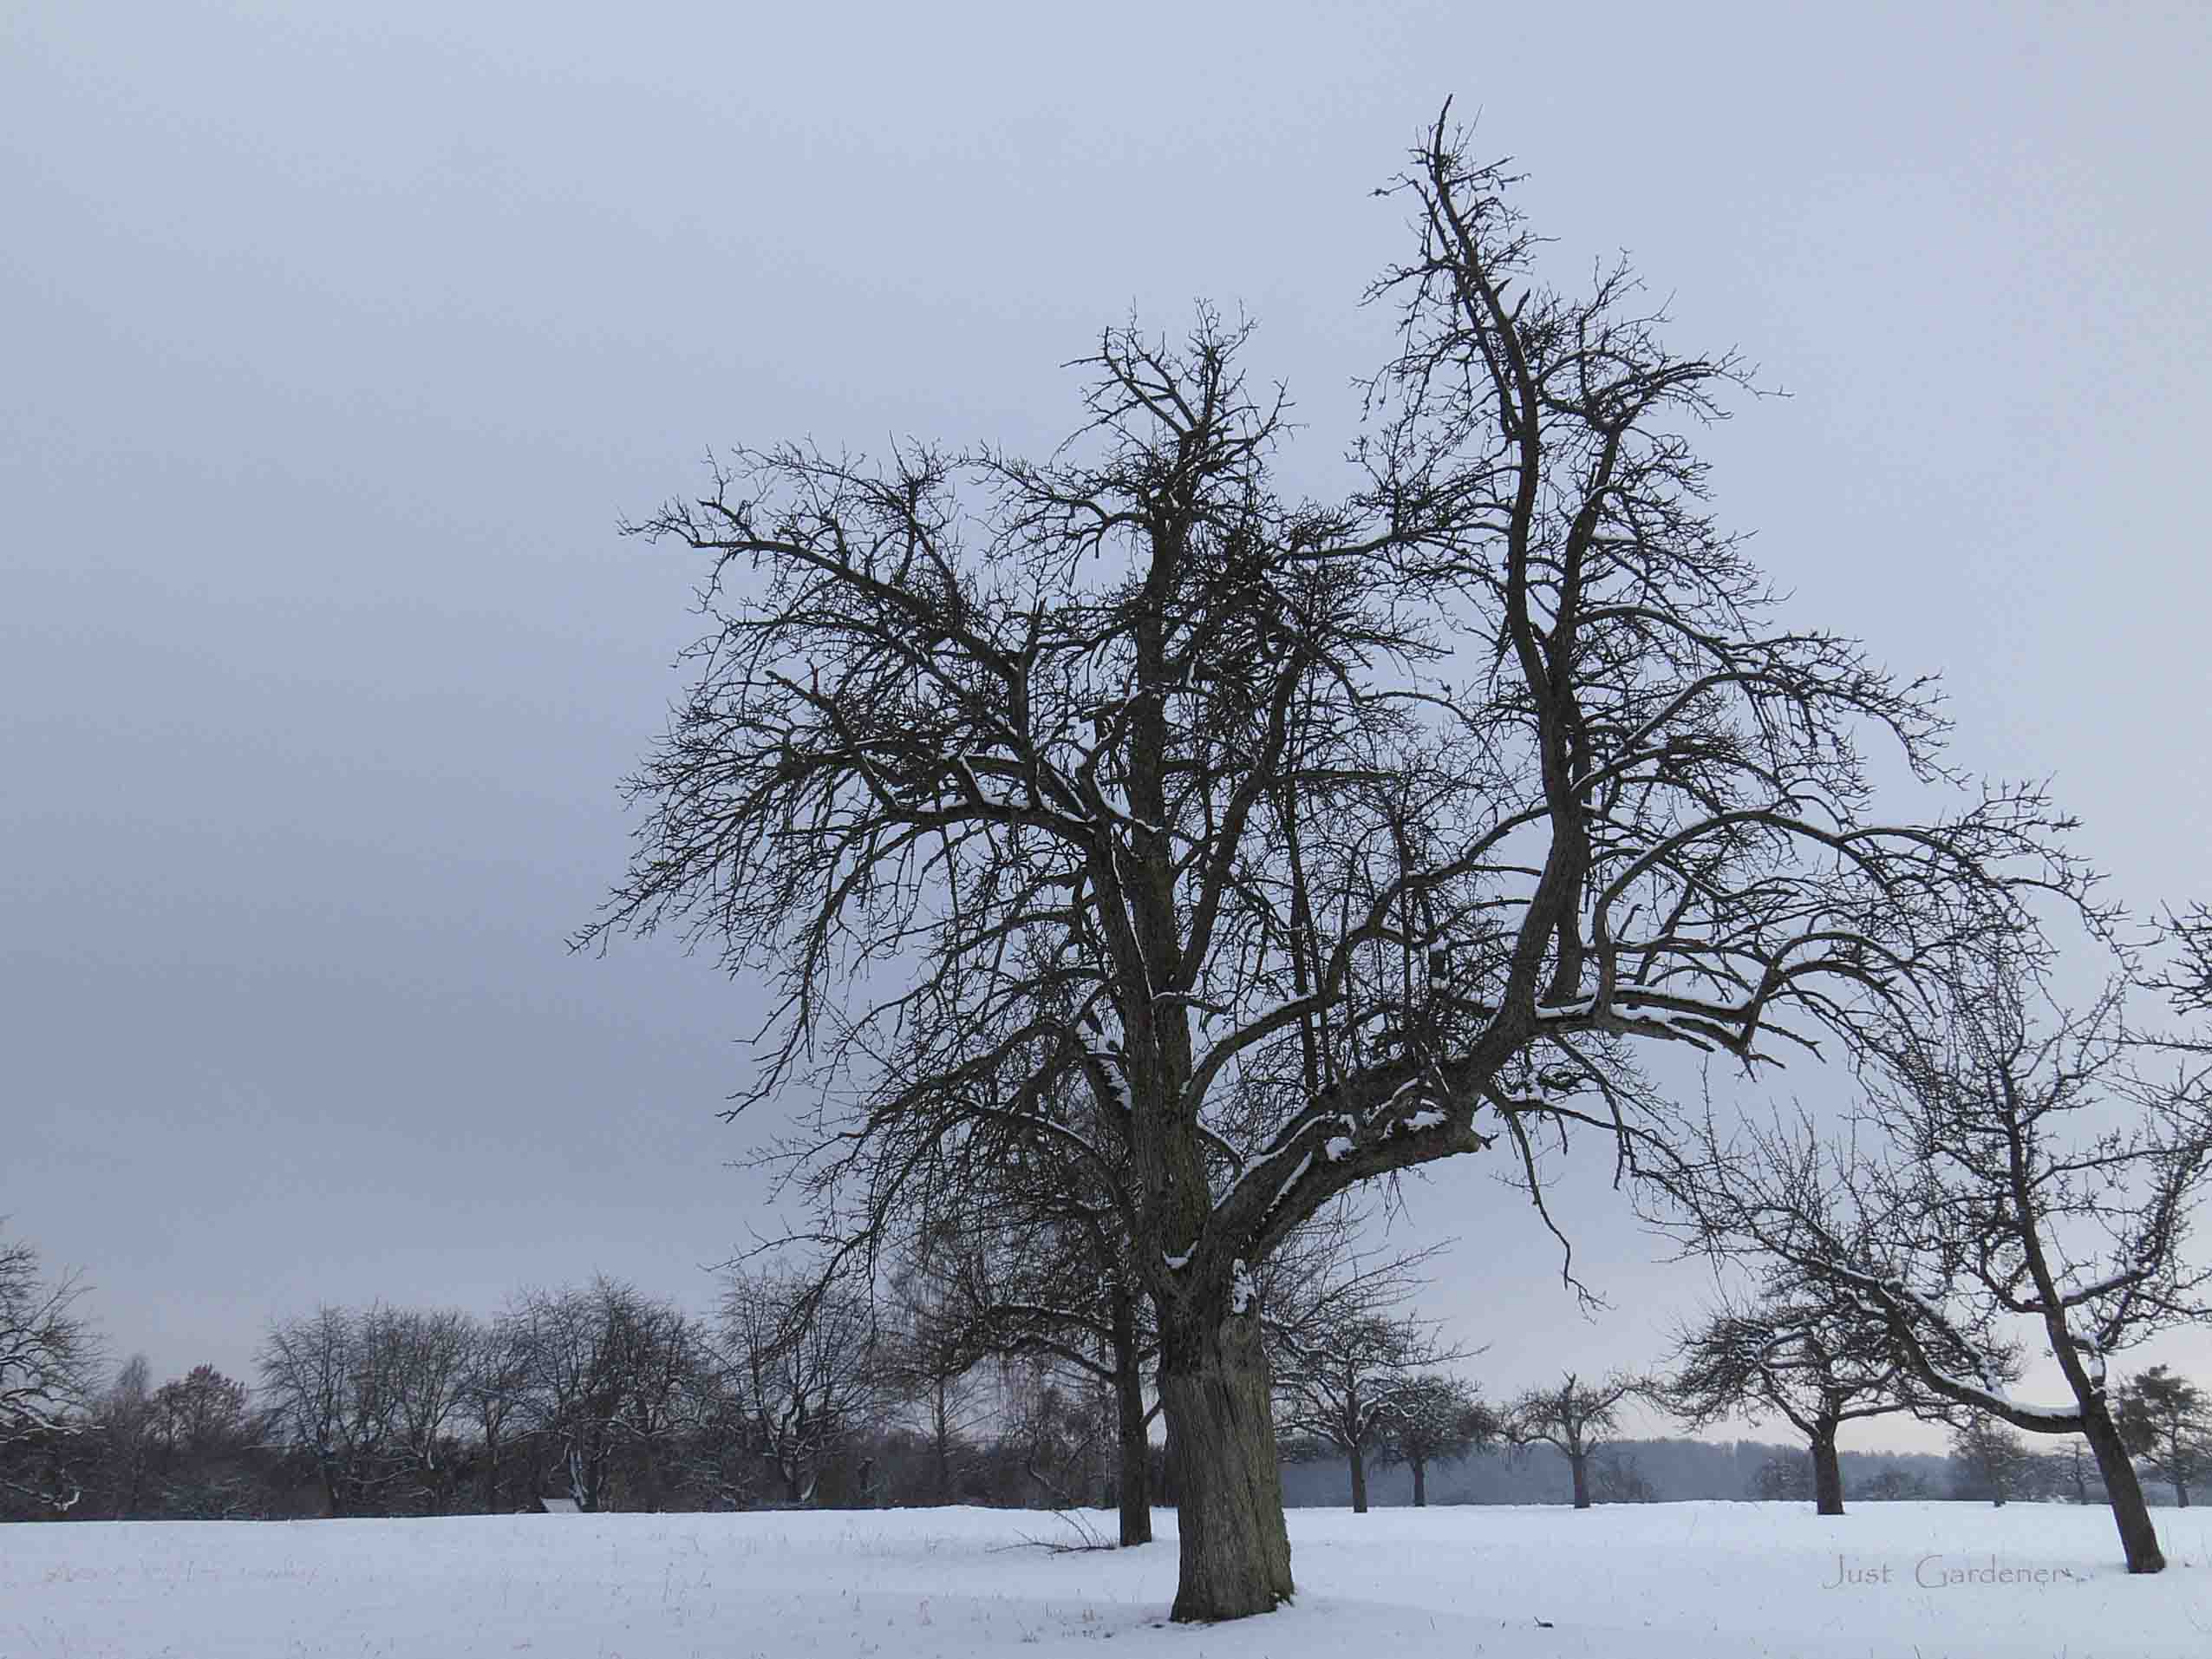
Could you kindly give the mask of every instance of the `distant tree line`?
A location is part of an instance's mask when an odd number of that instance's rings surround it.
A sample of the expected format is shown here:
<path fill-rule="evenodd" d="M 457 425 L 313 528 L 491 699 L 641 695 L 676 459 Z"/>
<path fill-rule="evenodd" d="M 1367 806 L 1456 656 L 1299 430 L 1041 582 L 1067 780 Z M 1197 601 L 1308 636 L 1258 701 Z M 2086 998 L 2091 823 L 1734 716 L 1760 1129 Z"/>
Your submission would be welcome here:
<path fill-rule="evenodd" d="M 1115 1401 L 1092 1375 L 1032 1354 L 973 1350 L 956 1371 L 930 1361 L 931 1329 L 912 1299 L 829 1288 L 793 1271 L 730 1273 L 716 1315 L 704 1318 L 618 1281 L 523 1292 L 491 1318 L 449 1310 L 326 1306 L 271 1323 L 251 1383 L 204 1365 L 157 1386 L 142 1356 L 109 1374 L 72 1282 L 42 1280 L 30 1247 L 11 1245 L 0 1272 L 0 1519 L 194 1519 L 436 1515 L 541 1510 L 548 1499 L 584 1512 L 958 1503 L 1046 1507 L 1116 1502 Z"/>
<path fill-rule="evenodd" d="M 1141 1510 L 1179 1496 L 1163 1449 L 1146 1436 L 1132 1452 L 1109 1342 L 1085 1350 L 1066 1329 L 982 1294 L 987 1269 L 940 1232 L 930 1251 L 904 1255 L 877 1287 L 781 1270 L 726 1272 L 716 1311 L 702 1316 L 615 1280 L 519 1293 L 494 1316 L 391 1306 L 323 1307 L 271 1322 L 250 1382 L 204 1365 L 157 1384 L 142 1356 L 110 1371 L 73 1278 L 45 1274 L 29 1244 L 0 1244 L 0 1519 L 206 1519 L 513 1512 L 558 1502 L 587 1512 L 966 1503 L 1029 1507 L 1119 1506 L 1132 1477 Z M 1685 1396 L 1681 1379 L 1571 1375 L 1493 1407 L 1457 1368 L 1465 1356 L 1409 1308 L 1428 1253 L 1370 1258 L 1345 1218 L 1270 1268 L 1269 1325 L 1290 1506 L 1815 1499 L 1823 1460 L 1799 1446 L 1621 1438 L 1621 1409 L 1638 1396 L 1712 1421 L 1712 1395 Z M 1854 1499 L 2107 1502 L 2096 1457 L 2078 1436 L 2039 1454 L 1986 1415 L 1960 1415 L 1949 1455 L 1842 1453 L 1826 1460 L 1839 1489 Z M 2157 1366 L 2115 1390 L 2115 1416 L 2157 1500 L 2189 1505 L 2212 1475 L 2212 1406 L 2196 1385 Z M 1711 1384 L 1713 1343 L 1691 1342 L 1683 1375 Z M 1157 1416 L 1156 1394 L 1140 1381 L 1134 1414 L 1140 1428 Z"/>

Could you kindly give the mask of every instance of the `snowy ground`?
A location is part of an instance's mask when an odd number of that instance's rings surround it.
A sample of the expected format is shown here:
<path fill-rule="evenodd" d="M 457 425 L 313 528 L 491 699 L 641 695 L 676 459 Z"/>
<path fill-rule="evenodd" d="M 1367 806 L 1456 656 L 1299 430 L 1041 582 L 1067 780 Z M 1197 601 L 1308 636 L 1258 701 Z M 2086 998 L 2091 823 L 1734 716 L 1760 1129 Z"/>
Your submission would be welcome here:
<path fill-rule="evenodd" d="M 2174 1566 L 2157 1579 L 2127 1579 L 2107 1512 L 2039 1506 L 1870 1504 L 1824 1521 L 1798 1506 L 1696 1503 L 1595 1509 L 1497 1507 L 1290 1512 L 1298 1602 L 1277 1615 L 1207 1629 L 1165 1624 L 1176 1570 L 1171 1512 L 1160 1512 L 1164 1540 L 1139 1551 L 1053 1553 L 1037 1545 L 1073 1539 L 1070 1525 L 1049 1514 L 961 1510 L 701 1516 L 513 1517 L 411 1521 L 0 1525 L 0 1656 L 6 1659 L 527 1655 L 532 1659 L 737 1659 L 748 1656 L 922 1656 L 1080 1651 L 1194 1659 L 1522 1659 L 1523 1656 L 1635 1656 L 1637 1659 L 1726 1659 L 1732 1656 L 2212 1656 L 2212 1522 L 2206 1511 L 2163 1512 L 2160 1530 Z"/>

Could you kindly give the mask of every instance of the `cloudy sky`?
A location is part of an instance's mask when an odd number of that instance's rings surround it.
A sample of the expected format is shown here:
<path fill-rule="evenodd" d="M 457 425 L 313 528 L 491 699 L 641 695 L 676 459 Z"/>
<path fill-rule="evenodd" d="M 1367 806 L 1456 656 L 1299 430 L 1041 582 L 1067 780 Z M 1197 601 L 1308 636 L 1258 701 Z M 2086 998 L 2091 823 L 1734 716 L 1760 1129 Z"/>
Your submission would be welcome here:
<path fill-rule="evenodd" d="M 962 6 L 16 3 L 0 17 L 0 1203 L 12 1230 L 84 1276 L 114 1351 L 247 1374 L 264 1322 L 329 1300 L 497 1306 L 511 1289 L 610 1273 L 703 1305 L 713 1264 L 768 1219 L 719 1104 L 741 1077 L 753 996 L 660 944 L 568 955 L 624 856 L 617 780 L 662 728 L 696 565 L 614 531 L 696 480 L 708 447 L 796 435 L 865 449 L 908 434 L 1045 448 L 1073 423 L 1072 357 L 1125 316 L 1175 330 L 1203 296 L 1259 319 L 1253 364 L 1288 381 L 1310 428 L 1289 463 L 1300 482 L 1326 491 L 1384 319 L 1356 306 L 1364 283 L 1406 245 L 1398 205 L 1372 197 L 1446 95 L 1530 175 L 1523 198 L 1564 278 L 1628 249 L 1693 349 L 1739 346 L 1777 390 L 1711 437 L 1724 517 L 1749 530 L 1799 620 L 1862 635 L 1896 669 L 1946 674 L 1967 766 L 2054 779 L 2119 898 L 2139 907 L 2212 892 L 2212 691 L 2202 506 L 2212 335 L 2202 322 L 2212 11 L 2199 5 L 1856 5 L 1808 23 L 1772 6 Z M 1498 1388 L 1656 1356 L 1700 1279 L 1665 1268 L 1595 1172 L 1567 1182 L 1583 1269 L 1615 1310 L 1578 1316 L 1524 1207 L 1471 1163 L 1411 1189 L 1402 1237 L 1457 1237 L 1438 1295 Z"/>

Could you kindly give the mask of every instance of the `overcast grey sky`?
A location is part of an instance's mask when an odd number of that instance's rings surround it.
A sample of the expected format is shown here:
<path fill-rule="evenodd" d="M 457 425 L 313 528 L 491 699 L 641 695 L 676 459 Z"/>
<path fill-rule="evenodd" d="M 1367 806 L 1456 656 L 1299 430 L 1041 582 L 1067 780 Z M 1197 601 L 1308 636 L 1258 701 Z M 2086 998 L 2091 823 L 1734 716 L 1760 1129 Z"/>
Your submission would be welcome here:
<path fill-rule="evenodd" d="M 1808 622 L 1858 634 L 1897 669 L 1945 671 L 1968 766 L 2054 777 L 2127 902 L 2212 896 L 2212 688 L 2201 509 L 2212 334 L 2203 324 L 2212 6 L 2116 5 L 1679 6 L 882 6 L 13 3 L 0 11 L 0 1210 L 55 1264 L 83 1268 L 114 1350 L 244 1374 L 271 1315 L 374 1297 L 493 1310 L 511 1289 L 610 1272 L 694 1303 L 757 1214 L 758 1179 L 726 1167 L 752 1138 L 714 1117 L 740 1073 L 747 996 L 659 944 L 578 959 L 562 949 L 621 867 L 626 825 L 614 785 L 661 728 L 695 565 L 616 537 L 614 523 L 694 484 L 708 447 L 799 435 L 865 448 L 907 434 L 1044 448 L 1072 423 L 1075 381 L 1057 366 L 1127 313 L 1172 330 L 1208 296 L 1259 319 L 1253 364 L 1288 380 L 1310 428 L 1292 467 L 1324 491 L 1383 318 L 1354 309 L 1362 284 L 1405 247 L 1400 206 L 1371 198 L 1446 94 L 1531 175 L 1523 199 L 1568 278 L 1621 247 L 1673 303 L 1680 345 L 1741 348 L 1780 389 L 1712 437 L 1719 500 Z M 1591 1172 L 1568 1181 L 1583 1266 L 1615 1311 L 1582 1320 L 1528 1212 L 1469 1160 L 1412 1190 L 1412 1236 L 1458 1235 L 1437 1306 L 1461 1321 L 1493 1388 L 1654 1357 L 1700 1277 L 1667 1269 Z"/>

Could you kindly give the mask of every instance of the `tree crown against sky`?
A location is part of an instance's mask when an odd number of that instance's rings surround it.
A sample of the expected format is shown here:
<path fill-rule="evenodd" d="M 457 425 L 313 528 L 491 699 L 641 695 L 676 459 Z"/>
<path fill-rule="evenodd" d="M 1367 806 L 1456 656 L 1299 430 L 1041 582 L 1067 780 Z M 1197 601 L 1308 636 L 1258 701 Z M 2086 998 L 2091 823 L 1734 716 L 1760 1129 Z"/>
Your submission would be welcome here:
<path fill-rule="evenodd" d="M 1354 490 L 1333 506 L 1281 499 L 1270 470 L 1288 402 L 1249 388 L 1241 361 L 1251 331 L 1206 312 L 1180 346 L 1115 328 L 1085 362 L 1086 421 L 1047 461 L 910 444 L 879 465 L 795 444 L 738 453 L 701 500 L 675 502 L 639 528 L 714 555 L 688 697 L 631 788 L 647 811 L 630 873 L 594 934 L 669 926 L 783 988 L 747 1101 L 808 1081 L 826 1091 L 813 1148 L 841 1159 L 924 1127 L 1043 1134 L 1086 1157 L 1042 1102 L 1069 1075 L 1200 1132 L 1201 1178 L 1169 1198 L 1155 1154 L 1113 1183 L 1148 1210 L 1138 1231 L 1222 1270 L 1358 1180 L 1477 1146 L 1476 1112 L 1493 1107 L 1505 1131 L 1590 1100 L 1602 1117 L 1633 1103 L 1621 1040 L 1644 1036 L 1758 1061 L 1845 1032 L 1945 946 L 2024 922 L 2023 890 L 2082 891 L 2058 814 L 2037 788 L 1986 789 L 1941 822 L 1873 825 L 1861 739 L 1882 731 L 1924 778 L 1941 778 L 1941 714 L 1928 685 L 1893 682 L 1843 639 L 1772 625 L 1764 581 L 1704 506 L 1705 471 L 1685 437 L 1744 376 L 1735 359 L 1675 356 L 1625 266 L 1576 297 L 1541 287 L 1504 170 L 1471 166 L 1439 134 L 1410 178 L 1420 253 L 1376 285 L 1403 305 L 1402 351 L 1374 381 Z"/>
<path fill-rule="evenodd" d="M 875 463 L 791 443 L 737 453 L 701 500 L 673 503 L 640 528 L 713 555 L 688 696 L 632 787 L 646 810 L 630 872 L 594 934 L 668 926 L 781 989 L 744 1102 L 804 1087 L 820 1102 L 790 1154 L 819 1192 L 865 1192 L 868 1215 L 947 1156 L 1006 1160 L 1045 1140 L 1096 1179 L 1159 1315 L 1168 1433 L 1241 1464 L 1274 1456 L 1230 1424 L 1266 1410 L 1250 1270 L 1318 1208 L 1364 1181 L 1503 1142 L 1537 1192 L 1533 1134 L 1591 1125 L 1630 1153 L 1647 1126 L 1638 1045 L 1680 1045 L 1754 1064 L 1861 1036 L 1964 939 L 2027 928 L 2029 894 L 2083 895 L 2059 816 L 2034 787 L 1971 789 L 1940 820 L 1882 824 L 1860 743 L 1878 732 L 1925 782 L 1944 782 L 1941 715 L 1927 685 L 1896 682 L 1837 637 L 1775 624 L 1765 582 L 1711 513 L 1691 433 L 1745 376 L 1736 358 L 1676 354 L 1625 265 L 1572 295 L 1543 284 L 1505 168 L 1474 163 L 1441 118 L 1396 187 L 1412 212 L 1413 251 L 1374 288 L 1400 315 L 1396 352 L 1371 382 L 1350 490 L 1333 503 L 1288 497 L 1274 471 L 1288 401 L 1247 381 L 1248 328 L 1205 310 L 1181 344 L 1117 327 L 1084 362 L 1086 419 L 1046 460 L 909 443 Z M 1288 1592 L 1288 1545 L 1263 1495 L 1215 1525 L 1191 1523 L 1213 1485 L 1184 1471 L 1186 1586 L 1209 1538 L 1264 1534 L 1265 1579 L 1194 1608 L 1248 1610 Z M 1091 1099 L 1080 1120 L 1055 1108 L 1070 1083 Z"/>

